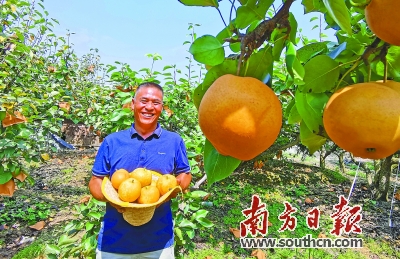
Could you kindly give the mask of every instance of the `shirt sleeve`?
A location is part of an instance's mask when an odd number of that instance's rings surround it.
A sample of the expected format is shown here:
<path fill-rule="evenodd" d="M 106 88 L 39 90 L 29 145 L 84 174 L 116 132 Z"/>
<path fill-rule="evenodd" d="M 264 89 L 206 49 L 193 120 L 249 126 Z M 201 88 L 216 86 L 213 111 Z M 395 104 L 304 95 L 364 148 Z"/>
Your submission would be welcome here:
<path fill-rule="evenodd" d="M 92 174 L 96 176 L 107 176 L 110 174 L 110 170 L 111 166 L 110 167 L 109 152 L 109 146 L 106 138 L 104 140 L 100 146 L 97 153 L 92 170 Z"/>
<path fill-rule="evenodd" d="M 179 142 L 178 148 L 176 152 L 175 167 L 174 173 L 177 175 L 181 173 L 187 173 L 191 170 L 188 159 L 185 145 L 183 139 L 180 139 L 180 144 Z"/>

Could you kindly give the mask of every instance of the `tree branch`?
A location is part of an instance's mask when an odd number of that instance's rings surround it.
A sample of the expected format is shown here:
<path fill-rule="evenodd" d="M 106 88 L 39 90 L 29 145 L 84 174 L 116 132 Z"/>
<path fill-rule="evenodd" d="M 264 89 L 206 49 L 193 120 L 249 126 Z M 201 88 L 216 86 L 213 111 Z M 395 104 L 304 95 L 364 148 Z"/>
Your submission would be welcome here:
<path fill-rule="evenodd" d="M 259 48 L 265 41 L 270 39 L 271 34 L 276 27 L 280 27 L 287 28 L 289 34 L 290 30 L 290 24 L 288 20 L 290 7 L 295 0 L 287 0 L 276 14 L 276 15 L 269 20 L 265 20 L 258 25 L 252 32 L 242 37 L 238 35 L 241 41 L 241 53 L 239 58 L 239 62 L 237 71 L 237 75 L 239 75 L 242 62 L 248 59 L 255 49 Z"/>
<path fill-rule="evenodd" d="M 197 181 L 193 187 L 191 188 L 195 189 L 199 189 L 200 185 L 204 182 L 206 181 L 207 177 L 207 176 L 205 173 L 202 178 L 198 181 Z"/>

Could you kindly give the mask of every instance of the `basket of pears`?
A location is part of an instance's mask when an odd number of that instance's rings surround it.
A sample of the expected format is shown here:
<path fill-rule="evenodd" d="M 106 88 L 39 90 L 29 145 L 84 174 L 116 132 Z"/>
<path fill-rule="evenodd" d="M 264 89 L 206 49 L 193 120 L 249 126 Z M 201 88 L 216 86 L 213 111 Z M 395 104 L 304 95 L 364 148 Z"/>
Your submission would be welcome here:
<path fill-rule="evenodd" d="M 108 201 L 125 208 L 123 214 L 123 218 L 132 225 L 139 226 L 144 224 L 150 221 L 154 214 L 156 207 L 170 198 L 174 194 L 182 190 L 177 181 L 175 176 L 171 174 L 163 174 L 144 168 L 138 168 L 129 173 L 126 169 L 119 169 L 114 172 L 111 177 L 104 177 L 102 184 L 102 192 Z"/>

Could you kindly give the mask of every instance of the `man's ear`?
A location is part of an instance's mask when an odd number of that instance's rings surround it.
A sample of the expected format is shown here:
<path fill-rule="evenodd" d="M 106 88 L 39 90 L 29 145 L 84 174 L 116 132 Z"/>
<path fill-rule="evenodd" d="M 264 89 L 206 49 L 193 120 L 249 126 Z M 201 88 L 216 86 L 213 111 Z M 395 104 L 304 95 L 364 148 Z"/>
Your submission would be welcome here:
<path fill-rule="evenodd" d="M 131 110 L 134 111 L 134 105 L 135 101 L 133 97 L 131 103 Z"/>

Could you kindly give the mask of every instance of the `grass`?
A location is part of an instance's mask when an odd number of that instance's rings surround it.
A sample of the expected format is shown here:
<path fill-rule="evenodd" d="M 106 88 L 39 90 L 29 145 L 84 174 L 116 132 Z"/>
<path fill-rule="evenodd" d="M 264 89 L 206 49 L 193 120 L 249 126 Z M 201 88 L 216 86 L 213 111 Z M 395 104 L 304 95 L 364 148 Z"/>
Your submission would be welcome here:
<path fill-rule="evenodd" d="M 183 258 L 188 259 L 201 259 L 205 258 L 220 259 L 234 259 L 238 257 L 235 254 L 231 253 L 224 253 L 223 251 L 224 247 L 224 243 L 221 243 L 216 245 L 216 247 L 208 247 L 200 249 L 196 249 L 195 251 L 190 253 L 186 256 Z M 252 257 L 243 257 L 246 259 L 254 259 L 253 255 Z"/>
<path fill-rule="evenodd" d="M 302 248 L 290 249 L 281 249 L 261 249 L 268 259 L 290 259 L 294 258 L 299 259 L 364 259 L 369 258 L 358 249 L 338 249 L 334 250 L 324 249 Z M 184 257 L 186 259 L 211 258 L 214 259 L 235 259 L 240 257 L 231 252 L 224 253 L 223 248 L 224 245 L 220 243 L 215 247 L 209 247 L 198 249 Z M 250 259 L 257 258 L 250 254 L 257 249 L 251 249 L 249 252 L 250 256 L 244 256 L 239 258 Z M 380 258 L 399 258 L 397 257 L 386 257 L 382 254 Z"/>
<path fill-rule="evenodd" d="M 45 246 L 44 240 L 40 238 L 41 239 L 37 239 L 31 243 L 31 244 L 20 251 L 15 255 L 11 258 L 14 259 L 19 259 L 36 258 L 40 256 L 43 253 Z"/>
<path fill-rule="evenodd" d="M 366 179 L 366 173 L 361 171 L 360 172 L 360 168 L 358 172 L 355 170 L 349 170 L 345 173 L 348 175 L 354 177 L 356 174 L 357 172 L 357 177 L 360 177 Z"/>
<path fill-rule="evenodd" d="M 223 243 L 227 247 L 214 258 L 226 258 L 228 252 L 234 253 L 239 258 L 245 258 L 251 255 L 251 250 L 240 248 L 239 240 L 229 233 L 229 228 L 239 229 L 240 223 L 245 219 L 240 210 L 249 207 L 252 194 L 258 194 L 263 202 L 267 204 L 269 215 L 268 221 L 273 224 L 268 229 L 269 236 L 278 238 L 289 237 L 296 237 L 300 238 L 308 234 L 317 237 L 319 233 L 329 233 L 332 227 L 333 221 L 328 215 L 321 215 L 319 230 L 310 230 L 305 222 L 306 211 L 300 208 L 295 215 L 298 223 L 295 231 L 286 231 L 279 233 L 278 230 L 283 223 L 277 218 L 284 209 L 283 201 L 287 201 L 298 208 L 296 201 L 305 199 L 310 193 L 310 185 L 313 189 L 320 184 L 323 188 L 323 183 L 318 181 L 318 178 L 330 183 L 350 183 L 349 179 L 334 171 L 328 170 L 320 170 L 321 175 L 314 179 L 310 176 L 308 183 L 288 184 L 276 180 L 284 180 L 285 168 L 279 167 L 281 174 L 278 178 L 267 175 L 271 172 L 255 172 L 249 169 L 245 169 L 238 176 L 227 179 L 222 182 L 214 184 L 212 188 L 212 194 L 208 201 L 212 201 L 217 208 L 211 208 L 209 213 L 215 225 L 215 229 L 205 229 L 199 234 L 205 243 L 218 248 Z M 324 258 L 345 259 L 370 258 L 359 249 L 338 249 L 276 249 L 266 250 L 267 258 Z M 384 241 L 377 239 L 364 244 L 362 250 L 372 254 L 389 258 L 399 258 L 399 253 L 392 247 L 385 245 L 379 245 Z M 205 249 L 203 254 L 196 250 L 197 255 L 202 255 L 196 258 L 205 258 L 209 250 Z M 288 166 L 289 171 L 293 174 L 295 168 Z M 374 206 L 374 201 L 370 201 L 367 206 Z M 296 174 L 296 177 L 301 178 L 301 175 Z M 318 171 L 313 172 L 318 175 Z M 335 237 L 326 235 L 331 238 Z"/>
<path fill-rule="evenodd" d="M 396 251 L 391 245 L 384 241 L 380 242 L 379 243 L 374 240 L 370 238 L 368 238 L 364 240 L 364 242 L 371 251 L 372 252 L 381 256 L 383 256 L 380 258 L 400 258 L 400 251 Z"/>
<path fill-rule="evenodd" d="M 25 222 L 29 224 L 33 224 L 38 221 L 47 219 L 51 215 L 52 211 L 51 205 L 44 200 L 40 200 L 36 197 L 30 198 L 26 196 L 22 196 L 18 199 L 11 197 L 4 197 L 3 200 L 5 206 L 4 207 L 0 216 L 0 225 L 6 224 L 11 225 L 17 222 Z"/>

